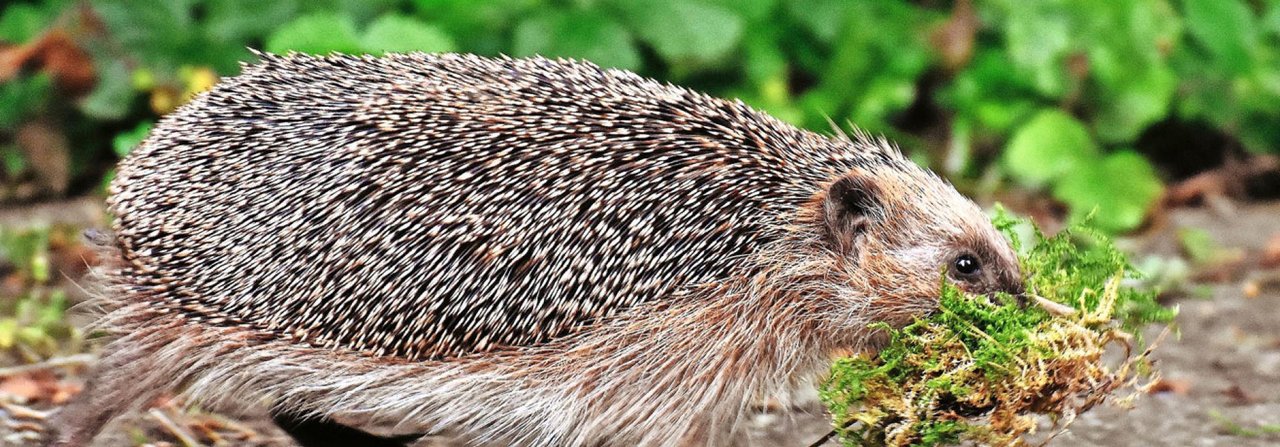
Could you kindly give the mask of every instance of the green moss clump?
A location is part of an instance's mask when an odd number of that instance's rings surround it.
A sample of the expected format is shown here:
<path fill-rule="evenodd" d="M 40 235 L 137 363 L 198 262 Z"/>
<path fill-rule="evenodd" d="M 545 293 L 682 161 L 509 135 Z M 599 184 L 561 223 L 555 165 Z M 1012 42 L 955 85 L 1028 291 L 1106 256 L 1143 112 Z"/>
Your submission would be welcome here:
<path fill-rule="evenodd" d="M 933 446 L 968 442 L 990 445 L 1015 445 L 1025 443 L 1023 436 L 1036 430 L 1038 416 L 1049 416 L 1057 427 L 1064 427 L 1079 413 L 1109 399 L 1122 404 L 1138 394 L 1139 382 L 1154 375 L 1146 350 L 1132 348 L 1142 340 L 1132 335 L 1149 323 L 1169 323 L 1177 311 L 1157 304 L 1154 292 L 1127 287 L 1125 281 L 1135 276 L 1125 257 L 1104 235 L 1080 225 L 1046 238 L 1036 229 L 1031 246 L 1024 250 L 1013 228 L 1020 223 L 1000 211 L 994 222 L 1018 249 L 1028 293 L 1025 302 L 1004 294 L 991 297 L 970 295 L 944 281 L 938 312 L 900 329 L 881 326 L 891 340 L 876 356 L 862 355 L 838 360 L 821 389 L 821 397 L 830 410 L 845 445 Z M 1103 361 L 1104 350 L 1117 345 L 1125 348 L 1125 358 L 1117 362 Z M 1128 398 L 1115 397 L 1123 387 L 1135 390 Z"/>

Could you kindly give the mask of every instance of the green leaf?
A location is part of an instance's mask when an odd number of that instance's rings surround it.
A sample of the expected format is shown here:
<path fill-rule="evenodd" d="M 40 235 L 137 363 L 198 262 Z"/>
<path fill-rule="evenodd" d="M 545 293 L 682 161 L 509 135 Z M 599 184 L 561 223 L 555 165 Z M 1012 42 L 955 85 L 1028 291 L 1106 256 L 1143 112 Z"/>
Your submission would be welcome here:
<path fill-rule="evenodd" d="M 840 34 L 849 16 L 848 12 L 850 2 L 843 0 L 796 0 L 785 2 L 788 12 L 798 21 L 805 26 L 822 41 L 829 43 L 834 41 Z"/>
<path fill-rule="evenodd" d="M 769 20 L 777 8 L 778 0 L 706 0 L 711 4 L 717 5 L 732 10 L 748 21 L 753 21 Z M 781 27 L 770 26 L 766 28 L 776 29 Z"/>
<path fill-rule="evenodd" d="M 136 93 L 133 87 L 132 74 L 123 60 L 117 59 L 105 61 L 105 65 L 98 66 L 98 80 L 90 94 L 80 100 L 78 105 L 81 111 L 93 118 L 101 120 L 114 120 L 123 118 L 131 109 Z"/>
<path fill-rule="evenodd" d="M 959 116 L 968 118 L 980 125 L 980 129 L 1006 136 L 1015 124 L 1020 123 L 1037 110 L 1035 89 L 1027 80 L 1017 74 L 1017 70 L 1003 53 L 993 49 L 985 49 L 978 52 L 968 67 L 957 74 L 954 81 L 944 87 L 939 96 L 940 101 L 957 112 Z"/>
<path fill-rule="evenodd" d="M 31 258 L 30 269 L 32 278 L 39 283 L 44 283 L 48 282 L 50 273 L 50 263 L 47 251 L 41 251 Z"/>
<path fill-rule="evenodd" d="M 365 32 L 361 39 L 361 43 L 365 51 L 373 53 L 421 51 L 430 53 L 441 52 L 451 52 L 456 50 L 456 45 L 450 36 L 440 29 L 409 17 L 395 14 L 389 14 L 376 19 Z"/>
<path fill-rule="evenodd" d="M 1236 99 L 1230 95 L 1232 84 L 1231 75 L 1223 71 L 1221 66 L 1213 62 L 1208 55 L 1195 51 L 1190 51 L 1184 46 L 1171 56 L 1171 64 L 1176 72 L 1182 79 L 1179 88 L 1179 100 L 1175 102 L 1180 117 L 1185 120 L 1202 120 L 1219 127 L 1230 127 L 1235 118 L 1241 115 Z"/>
<path fill-rule="evenodd" d="M 203 26 L 208 11 L 204 0 L 96 0 L 84 3 L 91 6 L 108 30 L 110 46 L 121 50 L 109 50 L 100 43 L 91 39 L 86 41 L 86 49 L 100 53 L 97 58 L 102 65 L 102 59 L 120 59 L 119 51 L 125 51 L 132 65 L 141 65 L 161 73 L 169 73 L 185 65 L 210 66 L 224 73 L 231 73 L 237 69 L 239 60 L 248 57 L 247 42 L 225 40 Z M 272 22 L 273 29 L 281 22 Z M 244 14 L 255 14 L 254 10 Z"/>
<path fill-rule="evenodd" d="M 333 52 L 348 53 L 360 53 L 361 47 L 354 24 L 350 18 L 329 14 L 314 14 L 297 18 L 276 30 L 267 40 L 266 47 L 268 51 L 279 54 L 283 54 L 292 51 L 314 54 L 325 54 Z"/>
<path fill-rule="evenodd" d="M 332 14 L 344 17 L 351 21 L 359 27 L 362 27 L 381 15 L 399 8 L 403 2 L 402 0 L 307 0 L 300 3 L 303 13 Z"/>
<path fill-rule="evenodd" d="M 1280 153 L 1280 113 L 1265 114 L 1259 113 L 1244 117 L 1240 122 L 1239 137 L 1247 150 L 1257 153 Z M 1280 102 L 1280 97 L 1270 95 L 1269 100 Z"/>
<path fill-rule="evenodd" d="M 1192 227 L 1187 227 L 1178 229 L 1177 236 L 1179 245 L 1182 250 L 1192 262 L 1198 265 L 1207 265 L 1217 260 L 1220 255 L 1224 250 L 1213 238 L 1208 231 L 1202 228 Z"/>
<path fill-rule="evenodd" d="M 782 81 L 784 88 L 780 92 L 783 97 L 790 96 L 785 84 L 789 62 L 781 47 L 780 40 L 776 33 L 763 30 L 759 32 L 755 32 L 745 35 L 743 63 L 746 74 L 751 83 L 758 86 L 772 82 Z"/>
<path fill-rule="evenodd" d="M 1023 121 L 1038 110 L 1040 106 L 1036 101 L 1026 98 L 1010 98 L 1012 99 L 985 100 L 975 105 L 972 117 L 986 129 L 997 134 L 1006 135 L 1012 132 L 1014 126 Z"/>
<path fill-rule="evenodd" d="M 0 41 L 16 44 L 25 42 L 35 37 L 45 29 L 51 22 L 48 12 L 41 8 L 31 4 L 17 4 L 5 8 L 0 15 Z"/>
<path fill-rule="evenodd" d="M 1072 177 L 1080 166 L 1097 155 L 1098 149 L 1084 125 L 1073 117 L 1057 110 L 1049 109 L 1040 112 L 1016 132 L 1010 140 L 1003 155 L 1003 161 L 1007 172 L 1027 186 L 1041 187 L 1062 177 Z"/>
<path fill-rule="evenodd" d="M 866 86 L 865 93 L 854 106 L 850 115 L 853 122 L 857 123 L 864 128 L 873 131 L 883 131 L 889 128 L 888 122 L 892 115 L 907 108 L 916 99 L 916 86 L 913 78 L 886 76 L 882 76 L 875 79 Z"/>
<path fill-rule="evenodd" d="M 1097 210 L 1092 217 L 1094 226 L 1113 232 L 1122 232 L 1134 229 L 1141 224 L 1163 190 L 1162 184 L 1149 162 L 1139 154 L 1125 149 L 1112 154 L 1101 160 L 1092 160 L 1062 178 L 1054 190 L 1054 195 L 1068 205 L 1073 220 L 1079 221 Z"/>
<path fill-rule="evenodd" d="M 53 92 L 52 80 L 49 75 L 42 73 L 31 76 L 17 78 L 0 84 L 0 128 L 10 129 L 18 125 L 29 116 L 45 106 L 46 101 Z"/>
<path fill-rule="evenodd" d="M 826 116 L 849 117 L 859 126 L 875 132 L 890 132 L 894 129 L 888 125 L 889 118 L 905 109 L 915 96 L 915 81 L 929 67 L 930 53 L 925 37 L 930 26 L 938 18 L 930 12 L 906 3 L 858 0 L 844 4 L 846 14 L 857 19 L 860 26 L 845 28 L 834 43 L 835 48 L 821 74 L 821 84 L 816 89 L 824 99 L 824 103 L 813 103 L 829 108 L 809 108 L 809 125 L 825 127 Z"/>
<path fill-rule="evenodd" d="M 141 59 L 145 64 L 174 68 L 185 63 L 193 62 L 206 47 L 206 43 L 201 41 L 202 34 L 191 30 L 197 29 L 193 15 L 195 0 L 97 0 L 91 3 L 95 13 L 105 23 L 114 45 L 129 49 L 131 56 Z"/>
<path fill-rule="evenodd" d="M 1267 11 L 1261 23 L 1265 31 L 1269 32 L 1275 36 L 1280 37 L 1280 1 L 1275 0 L 1271 0 Z"/>
<path fill-rule="evenodd" d="M 641 58 L 626 29 L 609 18 L 597 13 L 582 11 L 567 12 L 556 11 L 531 17 L 517 25 L 513 37 L 512 54 L 518 56 L 542 55 L 549 57 L 563 57 L 584 59 L 605 67 L 613 67 L 631 70 L 640 68 Z"/>
<path fill-rule="evenodd" d="M 1069 13 L 1071 6 L 1061 1 L 1042 1 L 1029 4 L 1016 4 L 1011 7 L 1004 29 L 1009 56 L 1021 72 L 1029 76 L 1031 82 L 1041 94 L 1051 97 L 1058 97 L 1064 94 L 1068 86 L 1065 59 L 1072 46 L 1072 26 Z"/>
<path fill-rule="evenodd" d="M 1133 141 L 1151 124 L 1160 120 L 1168 114 L 1170 104 L 1177 87 L 1176 75 L 1168 66 L 1162 64 L 1125 72 L 1126 76 L 1119 76 L 1115 78 L 1100 81 L 1100 92 L 1093 100 L 1098 104 L 1092 122 L 1100 139 L 1106 142 L 1118 142 Z M 1097 65 L 1101 65 L 1106 58 L 1095 56 L 1092 60 Z"/>
<path fill-rule="evenodd" d="M 14 178 L 18 176 L 27 169 L 27 163 L 25 158 L 16 146 L 7 144 L 5 145 L 0 145 L 0 166 L 3 166 L 3 171 L 6 176 L 10 178 Z"/>
<path fill-rule="evenodd" d="M 742 19 L 732 11 L 723 7 L 699 1 L 667 0 L 615 0 L 630 28 L 669 62 L 679 64 L 710 64 L 721 60 L 736 47 L 743 33 L 744 24 Z"/>
<path fill-rule="evenodd" d="M 66 321 L 67 300 L 65 291 L 59 289 L 51 291 L 47 301 L 40 306 L 37 313 L 35 324 L 43 330 L 47 332 L 56 330 L 64 325 Z"/>
<path fill-rule="evenodd" d="M 259 39 L 268 35 L 282 24 L 287 22 L 297 14 L 299 4 L 296 0 L 274 0 L 270 1 L 254 0 L 207 0 L 206 5 L 205 31 L 212 37 L 219 40 L 243 44 L 248 41 Z"/>
<path fill-rule="evenodd" d="M 1192 35 L 1214 55 L 1217 63 L 1227 67 L 1234 73 L 1248 72 L 1253 60 L 1252 50 L 1258 46 L 1258 34 L 1254 17 L 1248 6 L 1242 0 L 1183 0 L 1186 23 Z"/>
<path fill-rule="evenodd" d="M 1181 39 L 1181 30 L 1176 12 L 1165 1 L 1125 2 L 1114 2 L 1107 0 L 1097 0 L 1087 3 L 1091 7 L 1089 16 L 1081 20 L 1087 23 L 1081 31 L 1088 37 L 1089 101 L 1093 103 L 1092 123 L 1098 136 L 1102 141 L 1111 143 L 1133 141 L 1149 125 L 1162 119 L 1168 114 L 1170 103 L 1177 87 L 1177 76 L 1169 64 L 1166 56 L 1168 46 Z"/>
<path fill-rule="evenodd" d="M 16 342 L 17 336 L 20 326 L 18 321 L 13 318 L 4 318 L 0 320 L 0 349 L 10 349 Z"/>
<path fill-rule="evenodd" d="M 144 121 L 131 130 L 122 132 L 115 136 L 112 143 L 114 151 L 117 156 L 122 158 L 129 154 L 132 150 L 142 142 L 148 134 L 153 126 L 153 123 L 149 121 Z"/>
<path fill-rule="evenodd" d="M 441 28 L 451 36 L 458 44 L 460 49 L 477 54 L 499 54 L 510 50 L 509 32 L 519 20 L 546 9 L 546 5 L 540 0 L 412 0 L 412 8 L 415 16 Z"/>

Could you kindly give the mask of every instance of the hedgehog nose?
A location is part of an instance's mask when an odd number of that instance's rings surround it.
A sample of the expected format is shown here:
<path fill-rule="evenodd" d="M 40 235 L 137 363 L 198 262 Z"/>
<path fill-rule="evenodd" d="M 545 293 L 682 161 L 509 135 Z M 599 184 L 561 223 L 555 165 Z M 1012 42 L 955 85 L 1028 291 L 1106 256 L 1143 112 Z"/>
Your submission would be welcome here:
<path fill-rule="evenodd" d="M 1001 291 L 1015 297 L 1020 307 L 1026 307 L 1028 303 L 1024 285 L 1021 281 L 1014 281 L 1006 284 Z"/>
<path fill-rule="evenodd" d="M 1011 295 L 1016 296 L 1021 296 L 1025 295 L 1025 289 L 1024 284 L 1020 281 L 1015 280 L 1008 283 L 1005 287 L 1003 291 Z"/>
<path fill-rule="evenodd" d="M 995 292 L 1003 292 L 1017 299 L 1019 306 L 1025 307 L 1027 303 L 1026 291 L 1024 283 L 1018 275 L 1010 275 L 1007 274 L 998 276 L 998 283 L 992 292 L 993 296 Z"/>
<path fill-rule="evenodd" d="M 1028 307 L 1030 302 L 1030 301 L 1025 293 L 1023 292 L 1013 295 L 1016 299 L 1019 307 L 1024 308 Z"/>

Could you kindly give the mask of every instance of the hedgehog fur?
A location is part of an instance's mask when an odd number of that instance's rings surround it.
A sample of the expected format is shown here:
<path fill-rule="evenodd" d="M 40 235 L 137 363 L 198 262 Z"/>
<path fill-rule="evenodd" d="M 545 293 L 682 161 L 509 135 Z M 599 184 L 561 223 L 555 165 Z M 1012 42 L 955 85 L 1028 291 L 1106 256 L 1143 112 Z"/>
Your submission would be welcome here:
<path fill-rule="evenodd" d="M 541 446 L 727 445 L 754 401 L 785 392 L 823 372 L 835 352 L 873 348 L 872 321 L 900 324 L 933 308 L 949 260 L 964 252 L 984 260 L 984 276 L 964 279 L 979 290 L 1007 289 L 1019 281 L 1012 251 L 974 204 L 883 141 L 862 135 L 830 137 L 799 130 L 744 105 L 579 61 L 414 53 L 380 57 L 267 55 L 165 118 L 119 166 L 108 204 L 115 217 L 97 326 L 112 337 L 88 387 L 60 416 L 62 445 L 84 445 L 110 419 L 166 391 L 182 391 L 190 403 L 217 406 L 263 404 L 304 415 L 391 425 L 398 429 L 460 433 L 467 442 Z"/>

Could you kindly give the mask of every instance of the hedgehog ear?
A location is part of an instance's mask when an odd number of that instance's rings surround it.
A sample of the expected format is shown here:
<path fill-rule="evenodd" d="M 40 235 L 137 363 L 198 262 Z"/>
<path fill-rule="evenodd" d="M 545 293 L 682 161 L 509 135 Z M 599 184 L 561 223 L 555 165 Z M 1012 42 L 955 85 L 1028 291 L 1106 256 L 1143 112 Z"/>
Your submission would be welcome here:
<path fill-rule="evenodd" d="M 856 242 L 864 233 L 869 223 L 880 214 L 880 191 L 867 176 L 859 174 L 849 174 L 835 181 L 827 190 L 826 198 L 823 203 L 822 219 L 828 238 L 838 251 L 851 255 L 856 248 Z"/>

